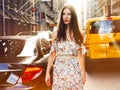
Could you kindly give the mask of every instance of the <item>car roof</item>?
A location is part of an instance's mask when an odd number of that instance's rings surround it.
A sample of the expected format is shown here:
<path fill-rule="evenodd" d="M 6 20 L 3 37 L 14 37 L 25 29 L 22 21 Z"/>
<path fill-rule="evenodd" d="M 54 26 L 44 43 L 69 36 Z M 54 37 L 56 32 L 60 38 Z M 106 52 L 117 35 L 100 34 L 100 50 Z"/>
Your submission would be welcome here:
<path fill-rule="evenodd" d="M 92 22 L 105 20 L 120 20 L 120 16 L 114 16 L 106 17 L 102 16 L 104 17 L 100 17 L 90 18 L 86 21 L 88 22 Z"/>

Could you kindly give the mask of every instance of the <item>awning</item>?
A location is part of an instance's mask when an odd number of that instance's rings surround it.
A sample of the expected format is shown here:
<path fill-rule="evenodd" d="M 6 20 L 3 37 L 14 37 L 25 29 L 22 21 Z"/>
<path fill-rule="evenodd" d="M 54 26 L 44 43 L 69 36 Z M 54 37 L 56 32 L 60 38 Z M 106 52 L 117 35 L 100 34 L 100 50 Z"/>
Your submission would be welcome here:
<path fill-rule="evenodd" d="M 50 24 L 54 24 L 54 21 L 52 20 L 47 16 L 46 18 L 46 22 Z"/>
<path fill-rule="evenodd" d="M 12 19 L 10 17 L 5 14 L 4 18 L 5 16 L 5 19 Z M 3 16 L 3 12 L 0 8 L 0 15 Z"/>
<path fill-rule="evenodd" d="M 9 11 L 15 16 L 16 16 L 17 19 L 19 19 L 19 21 L 23 22 L 27 22 L 22 18 L 21 17 L 17 11 L 17 13 L 13 10 Z"/>
<path fill-rule="evenodd" d="M 12 18 L 14 20 L 19 20 L 16 16 L 11 13 L 11 11 L 10 11 L 6 9 L 5 8 L 5 13 L 7 13 L 8 17 L 9 15 L 11 19 Z"/>
<path fill-rule="evenodd" d="M 23 14 L 19 12 L 20 13 L 16 13 L 20 16 L 20 18 L 26 22 L 26 23 L 31 24 L 35 24 L 35 22 L 32 17 L 33 16 L 31 16 L 24 14 Z"/>
<path fill-rule="evenodd" d="M 27 17 L 23 17 L 26 15 L 19 13 L 19 15 L 21 18 L 22 19 L 27 23 L 31 23 L 25 18 Z"/>
<path fill-rule="evenodd" d="M 8 15 L 14 20 L 19 20 L 19 21 L 31 24 L 31 22 L 28 17 L 24 14 L 19 13 L 21 12 L 16 12 L 13 10 L 6 10 L 8 9 L 5 10 Z"/>
<path fill-rule="evenodd" d="M 52 1 L 50 0 L 40 0 L 44 2 L 45 1 Z"/>
<path fill-rule="evenodd" d="M 28 16 L 26 17 L 30 20 L 31 24 L 36 24 L 36 23 L 32 16 Z"/>
<path fill-rule="evenodd" d="M 23 17 L 25 17 L 27 21 L 29 21 L 30 24 L 35 24 L 35 20 L 33 20 L 32 16 L 23 15 L 25 16 Z"/>
<path fill-rule="evenodd" d="M 25 14 L 21 14 L 20 12 L 16 12 L 13 10 L 11 10 L 5 9 L 5 16 L 4 17 L 7 19 L 11 19 L 16 20 L 22 22 L 28 23 L 31 24 L 35 24 L 35 20 L 33 20 L 32 16 L 28 16 Z M 3 11 L 0 9 L 0 15 L 3 16 Z"/>

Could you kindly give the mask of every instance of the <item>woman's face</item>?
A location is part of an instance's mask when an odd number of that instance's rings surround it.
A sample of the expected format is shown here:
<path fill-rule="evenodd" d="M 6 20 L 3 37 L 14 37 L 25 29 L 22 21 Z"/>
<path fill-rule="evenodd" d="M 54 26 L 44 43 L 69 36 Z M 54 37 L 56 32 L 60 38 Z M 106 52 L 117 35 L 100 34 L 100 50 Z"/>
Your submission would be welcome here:
<path fill-rule="evenodd" d="M 71 21 L 71 13 L 70 9 L 66 8 L 63 10 L 63 20 L 66 25 L 68 25 Z"/>

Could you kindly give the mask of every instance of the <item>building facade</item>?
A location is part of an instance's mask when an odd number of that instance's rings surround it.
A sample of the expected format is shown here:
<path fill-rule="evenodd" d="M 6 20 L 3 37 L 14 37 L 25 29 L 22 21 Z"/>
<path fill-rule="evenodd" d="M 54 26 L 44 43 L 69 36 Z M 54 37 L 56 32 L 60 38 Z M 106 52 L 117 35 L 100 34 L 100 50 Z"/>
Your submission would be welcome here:
<path fill-rule="evenodd" d="M 20 32 L 29 31 L 39 31 L 48 30 L 52 30 L 54 25 L 55 25 L 58 15 L 60 9 L 64 3 L 65 0 L 0 0 L 0 36 L 11 35 L 15 35 Z"/>
<path fill-rule="evenodd" d="M 106 15 L 105 14 L 105 6 L 107 5 L 110 7 L 107 7 L 107 12 L 110 12 L 111 15 L 120 15 L 119 8 L 120 10 L 120 0 L 87 0 L 87 14 L 86 15 L 87 19 L 94 17 L 98 17 Z M 110 10 L 111 11 L 108 10 L 109 8 Z"/>
<path fill-rule="evenodd" d="M 34 19 L 33 18 L 33 13 L 31 9 L 33 7 L 33 3 L 29 0 L 0 0 L 0 34 L 1 36 L 10 35 L 15 35 L 19 32 L 25 31 L 29 31 L 33 30 L 33 28 L 36 23 Z"/>
<path fill-rule="evenodd" d="M 120 8 L 120 0 L 111 0 L 111 14 L 114 15 L 120 15 L 120 10 L 119 12 Z"/>

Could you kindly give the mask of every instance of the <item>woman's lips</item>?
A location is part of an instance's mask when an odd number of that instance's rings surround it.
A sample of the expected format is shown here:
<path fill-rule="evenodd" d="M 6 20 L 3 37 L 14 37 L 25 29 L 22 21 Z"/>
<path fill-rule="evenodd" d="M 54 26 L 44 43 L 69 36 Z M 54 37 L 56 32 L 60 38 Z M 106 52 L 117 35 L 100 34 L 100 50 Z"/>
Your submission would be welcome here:
<path fill-rule="evenodd" d="M 65 20 L 63 21 L 67 21 L 69 20 Z"/>
<path fill-rule="evenodd" d="M 64 20 L 64 22 L 68 22 L 70 20 Z"/>

